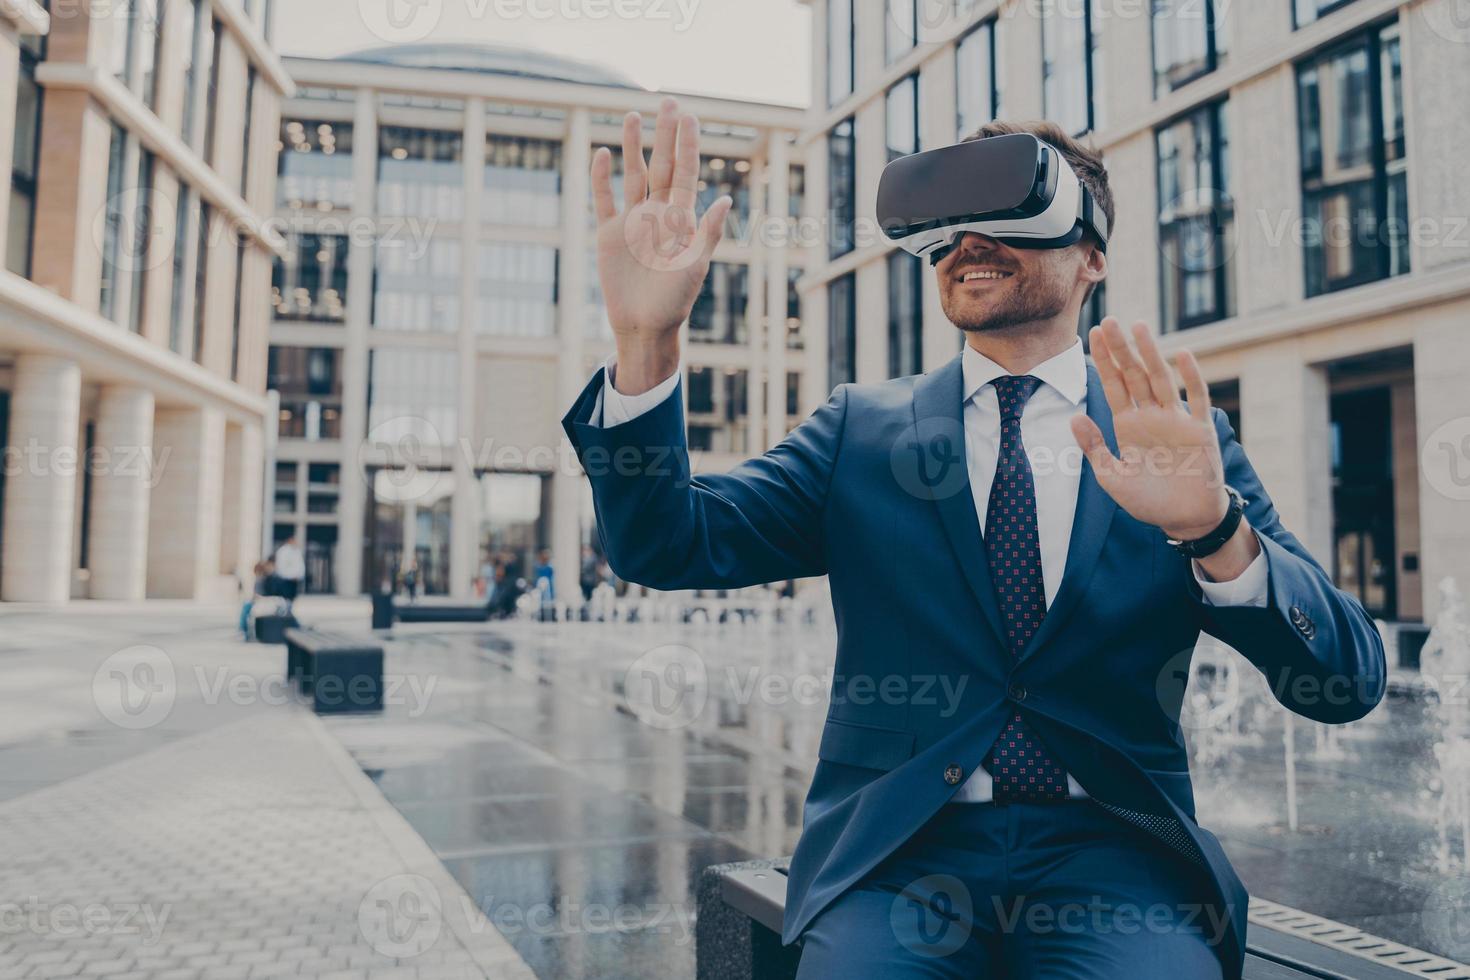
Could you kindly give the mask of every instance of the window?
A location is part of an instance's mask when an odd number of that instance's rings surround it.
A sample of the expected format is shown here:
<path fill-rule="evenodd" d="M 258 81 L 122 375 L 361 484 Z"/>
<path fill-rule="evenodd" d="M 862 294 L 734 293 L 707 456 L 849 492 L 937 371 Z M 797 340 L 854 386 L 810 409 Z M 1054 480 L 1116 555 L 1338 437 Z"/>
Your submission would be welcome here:
<path fill-rule="evenodd" d="M 1313 22 L 1323 16 L 1349 4 L 1352 0 L 1294 0 L 1293 8 L 1295 25 L 1299 28 Z"/>
<path fill-rule="evenodd" d="M 917 0 L 886 0 L 885 37 L 885 64 L 891 64 L 916 46 L 918 35 L 918 17 Z"/>
<path fill-rule="evenodd" d="M 209 246 L 213 213 L 212 205 L 201 203 L 199 209 L 197 232 L 197 251 L 195 260 L 194 335 L 192 356 L 195 361 L 202 363 L 207 322 L 208 270 L 211 251 Z"/>
<path fill-rule="evenodd" d="M 904 78 L 889 89 L 886 98 L 886 150 L 888 163 L 902 156 L 920 152 L 918 74 L 913 74 Z"/>
<path fill-rule="evenodd" d="M 282 121 L 278 173 L 278 204 L 293 210 L 309 209 L 324 212 L 350 209 L 353 205 L 353 126 L 349 123 L 294 119 Z"/>
<path fill-rule="evenodd" d="M 503 577 L 513 582 L 515 578 L 529 575 L 535 567 L 537 553 L 549 545 L 549 518 L 552 508 L 552 479 L 541 473 L 487 472 L 479 475 L 480 515 L 481 578 L 492 584 L 499 570 Z"/>
<path fill-rule="evenodd" d="M 493 135 L 487 137 L 485 175 L 484 220 L 492 223 L 547 228 L 557 227 L 560 220 L 561 174 L 561 144 L 555 141 Z"/>
<path fill-rule="evenodd" d="M 1406 153 L 1403 124 L 1399 27 L 1395 24 L 1362 33 L 1298 66 L 1298 92 L 1303 190 L 1304 247 L 1306 293 L 1309 297 L 1409 272 L 1410 259 L 1407 240 Z"/>
<path fill-rule="evenodd" d="M 212 167 L 215 160 L 215 152 L 218 93 L 222 58 L 221 51 L 225 30 L 211 19 L 207 23 L 209 33 L 206 41 L 210 55 L 205 110 L 206 118 L 204 152 L 206 160 Z"/>
<path fill-rule="evenodd" d="M 6 267 L 18 275 L 29 277 L 31 269 L 43 94 L 35 79 L 36 67 L 44 52 L 44 38 L 26 38 L 20 46 L 9 209 L 6 233 Z"/>
<path fill-rule="evenodd" d="M 1071 3 L 1048 3 L 1041 18 L 1043 57 L 1042 69 L 1044 114 L 1073 136 L 1101 128 L 1102 84 L 1100 54 L 1101 15 L 1098 9 L 1099 0 L 1077 0 Z"/>
<path fill-rule="evenodd" d="M 347 236 L 298 233 L 288 237 L 286 256 L 276 259 L 272 284 L 272 304 L 275 320 L 338 323 L 345 321 L 345 303 L 348 285 L 348 240 Z"/>
<path fill-rule="evenodd" d="M 788 275 L 786 335 L 786 345 L 788 349 L 798 350 L 803 349 L 804 343 L 801 330 L 803 309 L 802 299 L 799 286 L 804 271 L 798 268 L 788 268 Z"/>
<path fill-rule="evenodd" d="M 922 302 L 923 260 L 899 250 L 889 253 L 887 261 L 888 281 L 888 377 L 899 377 L 920 373 L 922 369 L 922 342 L 923 320 Z"/>
<path fill-rule="evenodd" d="M 142 332 L 145 312 L 146 275 L 152 265 L 154 202 L 153 198 L 155 158 L 147 149 L 140 149 L 137 183 L 137 198 L 133 210 L 133 241 L 128 257 L 131 264 L 132 279 L 128 325 L 133 333 Z"/>
<path fill-rule="evenodd" d="M 211 58 L 214 48 L 210 0 L 187 0 L 190 4 L 190 15 L 189 44 L 185 46 L 184 83 L 185 96 L 182 135 L 184 143 L 195 147 L 196 126 L 195 122 L 202 96 L 201 85 L 207 84 L 213 69 Z"/>
<path fill-rule="evenodd" d="M 997 22 L 992 20 L 978 26 L 960 41 L 956 50 L 956 136 L 961 139 L 976 132 L 982 125 L 1000 116 L 999 69 L 996 44 Z"/>
<path fill-rule="evenodd" d="M 114 31 L 109 57 L 111 73 L 128 89 L 141 97 L 148 108 L 153 109 L 156 105 L 159 47 L 163 26 L 161 7 L 162 0 L 120 0 L 113 8 L 112 24 Z"/>
<path fill-rule="evenodd" d="M 508 243 L 483 243 L 478 246 L 478 304 L 473 326 L 475 332 L 484 335 L 530 337 L 554 337 L 556 332 L 558 265 L 557 250 L 552 246 Z"/>
<path fill-rule="evenodd" d="M 332 348 L 273 347 L 269 350 L 267 387 L 280 395 L 280 437 L 313 441 L 340 439 L 340 429 L 343 389 L 341 365 L 342 351 Z"/>
<path fill-rule="evenodd" d="M 689 318 L 689 338 L 691 342 L 742 344 L 747 340 L 746 319 L 748 300 L 748 270 L 745 265 L 720 262 L 713 262 L 702 284 Z"/>
<path fill-rule="evenodd" d="M 235 290 L 231 324 L 230 378 L 237 381 L 239 377 L 240 351 L 240 343 L 242 328 L 241 319 L 243 310 L 244 282 L 249 245 L 248 239 L 242 234 L 238 239 L 236 251 Z"/>
<path fill-rule="evenodd" d="M 730 368 L 694 367 L 689 370 L 689 416 L 688 431 L 691 449 L 698 451 L 730 453 L 747 452 L 748 372 L 742 369 Z"/>
<path fill-rule="evenodd" d="M 457 132 L 384 126 L 380 131 L 379 144 L 378 192 L 380 214 L 388 216 L 413 216 L 460 222 L 463 217 L 462 132 Z"/>
<path fill-rule="evenodd" d="M 130 86 L 132 80 L 135 50 L 134 41 L 138 28 L 138 0 L 118 0 L 109 11 L 108 26 L 112 31 L 109 55 L 109 67 L 111 74 L 126 86 Z"/>
<path fill-rule="evenodd" d="M 374 299 L 372 323 L 375 328 L 420 332 L 453 333 L 457 331 L 460 314 L 461 244 L 457 239 L 440 237 L 422 241 L 383 240 L 378 243 L 373 295 Z"/>
<path fill-rule="evenodd" d="M 252 154 L 252 147 L 255 93 L 257 78 L 256 70 L 253 65 L 247 69 L 243 131 L 243 147 L 240 183 L 240 194 L 248 199 L 249 193 L 250 165 Z"/>
<path fill-rule="evenodd" d="M 1228 317 L 1232 312 L 1229 258 L 1233 251 L 1233 204 L 1230 194 L 1225 103 L 1219 102 L 1200 108 L 1157 132 L 1162 331 L 1184 329 Z"/>
<path fill-rule="evenodd" d="M 852 251 L 855 246 L 855 222 L 856 212 L 854 158 L 854 120 L 850 118 L 835 126 L 829 137 L 829 196 L 828 209 L 832 227 L 829 245 L 830 257 L 835 258 Z"/>
<path fill-rule="evenodd" d="M 115 122 L 111 126 L 104 219 L 99 308 L 103 317 L 118 323 L 119 312 L 117 308 L 118 280 L 121 269 L 124 192 L 127 179 L 124 173 L 127 131 Z"/>
<path fill-rule="evenodd" d="M 448 350 L 378 347 L 369 352 L 368 428 L 370 440 L 378 444 L 399 445 L 408 440 L 424 446 L 452 446 L 457 436 L 458 400 L 458 355 Z"/>
<path fill-rule="evenodd" d="M 789 203 L 788 212 L 790 217 L 797 218 L 802 217 L 805 198 L 806 183 L 804 165 L 792 165 L 789 170 Z"/>
<path fill-rule="evenodd" d="M 855 381 L 856 345 L 855 275 L 850 273 L 828 284 L 828 363 L 829 383 L 832 388 L 843 383 Z"/>
<path fill-rule="evenodd" d="M 175 217 L 169 343 L 170 349 L 177 353 L 183 353 L 183 322 L 185 305 L 187 298 L 186 268 L 190 226 L 195 206 L 194 196 L 186 186 L 179 185 Z"/>
<path fill-rule="evenodd" d="M 828 73 L 827 84 L 828 106 L 835 106 L 853 93 L 855 84 L 854 0 L 829 0 L 827 8 Z"/>
<path fill-rule="evenodd" d="M 1162 96 L 1218 68 L 1226 51 L 1227 35 L 1217 18 L 1217 11 L 1223 12 L 1224 4 L 1219 0 L 1152 0 L 1153 58 L 1156 96 Z"/>
<path fill-rule="evenodd" d="M 702 157 L 698 186 L 698 209 L 701 214 L 721 196 L 728 194 L 732 199 L 732 206 L 726 220 L 726 234 L 738 237 L 749 216 L 750 204 L 749 174 L 751 167 L 749 160 L 718 157 Z"/>

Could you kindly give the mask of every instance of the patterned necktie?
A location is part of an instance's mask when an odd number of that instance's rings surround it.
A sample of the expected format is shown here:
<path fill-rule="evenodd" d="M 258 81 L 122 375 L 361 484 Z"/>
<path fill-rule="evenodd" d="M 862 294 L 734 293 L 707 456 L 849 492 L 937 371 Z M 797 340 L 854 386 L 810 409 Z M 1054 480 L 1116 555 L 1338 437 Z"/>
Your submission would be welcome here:
<path fill-rule="evenodd" d="M 989 497 L 984 537 L 990 572 L 1013 659 L 1018 657 L 1047 614 L 1037 523 L 1034 479 L 1022 442 L 1021 415 L 1028 400 L 1042 382 L 1030 375 L 998 377 L 994 381 L 1001 414 L 1001 435 L 995 475 Z M 1069 795 L 1065 772 L 1052 758 L 1040 738 L 1030 730 L 1018 710 L 1014 712 L 991 749 L 985 767 L 993 778 L 993 799 L 997 802 L 1044 802 L 1064 799 Z"/>

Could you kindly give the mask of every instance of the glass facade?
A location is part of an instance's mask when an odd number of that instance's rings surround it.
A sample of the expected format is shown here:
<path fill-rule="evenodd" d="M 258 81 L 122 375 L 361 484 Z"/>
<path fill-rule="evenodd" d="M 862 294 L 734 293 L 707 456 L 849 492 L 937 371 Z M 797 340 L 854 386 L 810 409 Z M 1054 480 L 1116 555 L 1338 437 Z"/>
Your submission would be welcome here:
<path fill-rule="evenodd" d="M 39 156 L 39 140 L 43 100 L 42 90 L 35 80 L 36 68 L 44 52 L 44 38 L 36 38 L 20 44 L 15 126 L 13 138 L 10 200 L 6 232 L 6 266 L 8 270 L 24 277 L 30 277 Z"/>
<path fill-rule="evenodd" d="M 550 523 L 552 482 L 549 476 L 534 473 L 488 472 L 478 476 L 481 515 L 479 532 L 480 562 L 477 577 L 486 585 L 499 579 L 513 583 L 520 578 L 529 579 L 537 564 L 538 552 L 550 546 Z"/>
<path fill-rule="evenodd" d="M 836 126 L 829 135 L 828 144 L 829 185 L 828 216 L 831 226 L 829 237 L 829 256 L 835 258 L 852 251 L 855 246 L 855 222 L 856 212 L 854 119 L 849 118 Z"/>
<path fill-rule="evenodd" d="M 348 237 L 339 235 L 297 233 L 288 237 L 286 255 L 275 262 L 272 285 L 272 305 L 275 319 L 283 321 L 341 323 L 347 318 L 345 304 L 348 291 Z"/>
<path fill-rule="evenodd" d="M 891 64 L 916 46 L 918 35 L 918 0 L 886 0 L 885 21 L 885 64 Z"/>
<path fill-rule="evenodd" d="M 423 241 L 405 241 L 383 240 L 378 242 L 373 290 L 373 326 L 378 329 L 414 332 L 454 333 L 458 330 L 460 313 L 461 243 L 455 238 L 436 237 Z"/>
<path fill-rule="evenodd" d="M 492 134 L 487 138 L 485 175 L 484 220 L 491 223 L 546 228 L 556 228 L 560 222 L 561 168 L 561 144 L 556 141 L 505 136 Z"/>
<path fill-rule="evenodd" d="M 558 272 L 557 250 L 550 246 L 510 243 L 485 243 L 478 246 L 477 309 L 472 329 L 482 335 L 528 337 L 553 337 L 556 332 Z"/>
<path fill-rule="evenodd" d="M 889 162 L 899 157 L 919 152 L 920 148 L 919 115 L 919 76 L 915 74 L 905 77 L 889 89 L 886 96 L 886 154 Z"/>
<path fill-rule="evenodd" d="M 835 106 L 853 93 L 855 84 L 854 0 L 829 0 L 827 7 L 827 101 L 829 106 Z"/>
<path fill-rule="evenodd" d="M 1401 47 L 1397 23 L 1359 34 L 1297 66 L 1302 171 L 1306 293 L 1309 297 L 1409 272 L 1407 193 L 1407 153 L 1403 123 Z"/>
<path fill-rule="evenodd" d="M 1230 192 L 1229 153 L 1225 103 L 1218 102 L 1200 108 L 1157 132 L 1162 319 L 1161 328 L 1165 332 L 1196 326 L 1228 317 L 1233 311 L 1230 256 L 1233 252 L 1233 203 Z"/>
<path fill-rule="evenodd" d="M 193 332 L 192 358 L 202 364 L 204 353 L 204 341 L 207 322 L 208 274 L 209 269 L 210 239 L 214 212 L 212 206 L 201 202 L 197 219 L 197 233 L 195 246 Z"/>
<path fill-rule="evenodd" d="M 920 373 L 922 369 L 922 346 L 923 324 L 922 289 L 925 261 L 900 250 L 895 250 L 887 257 L 888 301 L 888 376 L 892 378 Z"/>
<path fill-rule="evenodd" d="M 1162 96 L 1218 68 L 1226 53 L 1227 33 L 1217 19 L 1228 8 L 1219 0 L 1151 0 L 1153 57 L 1156 96 Z"/>
<path fill-rule="evenodd" d="M 1103 99 L 1100 66 L 1100 33 L 1102 17 L 1098 8 L 1100 0 L 1088 0 L 1075 4 L 1048 4 L 1041 19 L 1043 57 L 1042 66 L 1044 115 L 1074 136 L 1100 128 L 1103 124 L 1100 114 Z"/>
<path fill-rule="evenodd" d="M 743 344 L 747 341 L 748 269 L 746 265 L 721 262 L 713 262 L 703 282 L 689 319 L 689 338 L 692 343 L 707 343 Z"/>
<path fill-rule="evenodd" d="M 267 378 L 267 387 L 280 393 L 279 436 L 313 442 L 340 439 L 343 388 L 341 366 L 342 352 L 334 348 L 273 347 L 269 351 Z"/>
<path fill-rule="evenodd" d="M 704 157 L 701 161 L 701 166 L 698 184 L 698 198 L 697 209 L 701 214 L 721 196 L 728 195 L 732 198 L 732 206 L 726 220 L 726 235 L 739 236 L 748 221 L 750 210 L 750 198 L 749 175 L 751 166 L 748 160 L 717 157 Z"/>
<path fill-rule="evenodd" d="M 380 214 L 387 216 L 411 216 L 457 222 L 463 220 L 464 214 L 462 151 L 463 137 L 461 132 L 386 126 L 381 128 L 379 137 L 378 202 Z"/>
<path fill-rule="evenodd" d="M 828 284 L 828 371 L 829 387 L 834 388 L 838 385 L 856 380 L 856 341 L 855 276 L 850 273 Z"/>
<path fill-rule="evenodd" d="M 365 516 L 361 589 L 365 591 L 407 590 L 410 570 L 415 594 L 444 595 L 450 591 L 449 565 L 454 477 L 447 472 L 372 468 L 366 473 L 371 489 Z"/>
<path fill-rule="evenodd" d="M 128 133 L 122 126 L 114 122 L 111 126 L 104 216 L 99 308 L 103 317 L 118 323 L 122 311 L 117 310 L 118 278 L 123 272 L 121 260 L 122 252 L 124 190 L 127 182 L 127 176 L 124 172 Z"/>
<path fill-rule="evenodd" d="M 979 25 L 962 38 L 956 47 L 956 138 L 961 139 L 975 133 L 980 126 L 998 117 L 1000 113 L 1000 96 L 998 54 L 996 40 L 998 22 L 992 20 Z"/>
<path fill-rule="evenodd" d="M 154 264 L 153 247 L 156 237 L 154 229 L 154 178 L 156 158 L 150 151 L 140 148 L 136 186 L 137 190 L 136 202 L 132 210 L 134 223 L 133 238 L 128 254 L 132 278 L 130 300 L 127 322 L 130 331 L 136 333 L 142 331 L 145 312 L 146 276 Z"/>
<path fill-rule="evenodd" d="M 293 210 L 311 210 L 326 212 L 351 209 L 353 205 L 353 126 L 349 123 L 292 119 L 282 122 L 278 175 L 278 204 Z"/>
<path fill-rule="evenodd" d="M 450 446 L 458 438 L 458 359 L 455 351 L 401 347 L 378 347 L 369 352 L 368 437 L 373 443 L 397 446 L 409 439 L 422 446 Z"/>
<path fill-rule="evenodd" d="M 1294 20 L 1297 27 L 1304 26 L 1326 15 L 1350 4 L 1354 0 L 1294 0 L 1293 6 Z"/>
<path fill-rule="evenodd" d="M 748 452 L 748 373 L 743 369 L 698 366 L 690 368 L 687 378 L 688 392 L 688 433 L 689 447 L 692 451 L 742 454 Z"/>

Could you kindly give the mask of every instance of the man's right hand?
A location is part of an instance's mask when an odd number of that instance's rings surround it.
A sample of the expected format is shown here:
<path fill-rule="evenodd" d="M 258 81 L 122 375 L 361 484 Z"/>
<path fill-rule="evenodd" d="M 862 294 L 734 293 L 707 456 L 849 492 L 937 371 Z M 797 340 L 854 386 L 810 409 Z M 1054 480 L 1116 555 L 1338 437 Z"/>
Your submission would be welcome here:
<path fill-rule="evenodd" d="M 616 390 L 630 396 L 648 391 L 676 371 L 679 365 L 678 329 L 691 313 L 733 201 L 727 194 L 712 204 L 701 220 L 695 220 L 700 165 L 698 120 L 691 114 L 679 115 L 677 101 L 669 97 L 660 105 L 651 160 L 645 165 L 642 150 L 642 117 L 634 111 L 625 116 L 623 129 L 624 209 L 620 214 L 613 197 L 611 151 L 601 147 L 592 158 L 591 179 L 597 223 L 597 262 L 604 300 L 617 348 Z"/>

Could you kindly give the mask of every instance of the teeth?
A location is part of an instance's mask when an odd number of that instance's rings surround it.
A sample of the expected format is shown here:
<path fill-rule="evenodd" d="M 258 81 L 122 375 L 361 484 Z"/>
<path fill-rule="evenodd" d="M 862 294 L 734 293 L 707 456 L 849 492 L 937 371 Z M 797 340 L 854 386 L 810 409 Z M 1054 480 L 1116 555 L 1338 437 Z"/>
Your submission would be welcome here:
<path fill-rule="evenodd" d="M 1009 274 L 1005 273 L 990 271 L 972 271 L 965 274 L 964 281 L 969 281 L 973 279 L 999 279 L 1004 278 Z"/>

